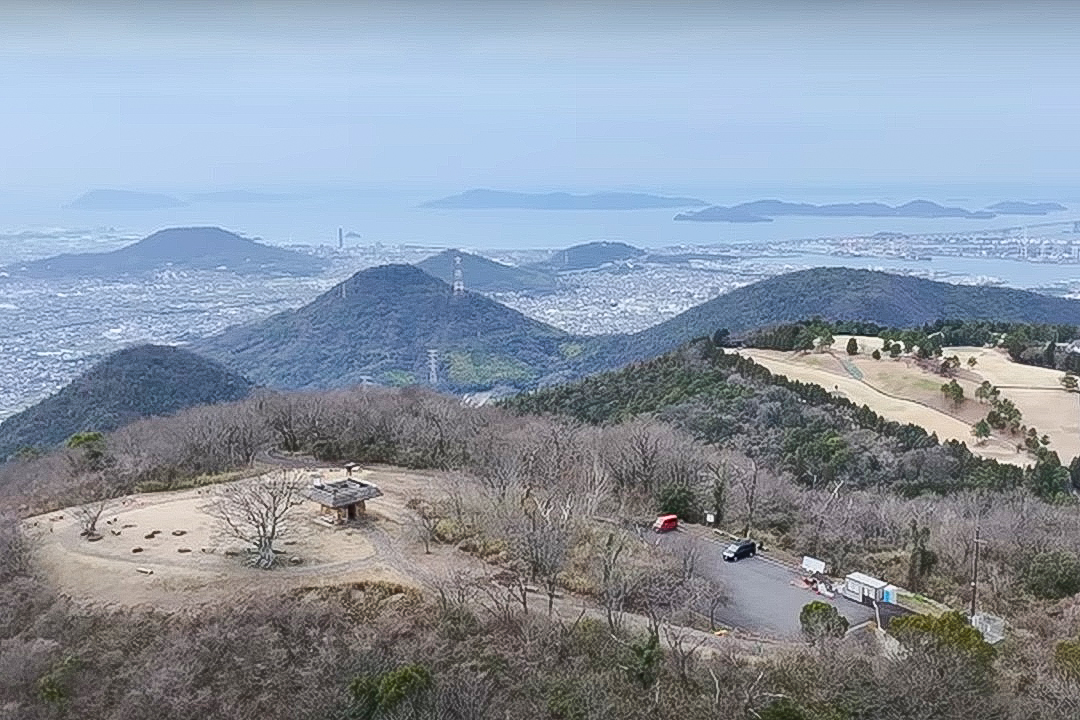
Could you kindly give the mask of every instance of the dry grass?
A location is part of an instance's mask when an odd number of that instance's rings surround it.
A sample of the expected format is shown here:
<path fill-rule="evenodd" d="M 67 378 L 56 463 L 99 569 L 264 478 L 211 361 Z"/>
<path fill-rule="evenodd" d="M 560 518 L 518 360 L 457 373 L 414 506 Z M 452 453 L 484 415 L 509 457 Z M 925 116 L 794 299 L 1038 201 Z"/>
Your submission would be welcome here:
<path fill-rule="evenodd" d="M 827 353 L 791 353 L 767 350 L 747 349 L 740 351 L 775 373 L 806 382 L 811 382 L 840 393 L 856 404 L 865 404 L 887 419 L 921 426 L 943 439 L 955 439 L 968 443 L 974 452 L 986 457 L 1021 465 L 1031 464 L 1031 458 L 1015 449 L 1018 439 L 1002 432 L 980 446 L 972 444 L 971 426 L 985 415 L 989 408 L 974 399 L 975 388 L 985 379 L 1002 389 L 1002 396 L 1012 400 L 1022 412 L 1025 423 L 1050 436 L 1051 446 L 1066 464 L 1080 452 L 1080 395 L 1065 393 L 1060 384 L 1061 372 L 1013 363 L 1002 351 L 985 348 L 957 347 L 945 348 L 944 355 L 958 355 L 963 366 L 956 379 L 963 387 L 967 400 L 959 408 L 944 399 L 940 391 L 944 378 L 923 369 L 911 358 L 873 360 L 869 354 L 883 345 L 879 338 L 855 336 L 860 349 L 860 355 L 848 357 L 844 349 L 850 336 L 836 336 L 832 351 Z M 846 360 L 863 376 L 859 380 L 845 368 Z M 976 367 L 967 368 L 968 357 L 976 358 Z"/>

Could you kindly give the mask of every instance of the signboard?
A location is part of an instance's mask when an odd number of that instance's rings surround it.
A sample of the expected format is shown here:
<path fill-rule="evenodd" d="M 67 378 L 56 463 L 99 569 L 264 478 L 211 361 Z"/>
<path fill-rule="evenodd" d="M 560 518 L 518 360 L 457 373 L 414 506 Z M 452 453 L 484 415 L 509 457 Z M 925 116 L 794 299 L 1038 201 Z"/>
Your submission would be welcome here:
<path fill-rule="evenodd" d="M 816 573 L 825 574 L 826 568 L 826 564 L 822 561 L 809 556 L 804 556 L 800 567 L 810 573 Z"/>
<path fill-rule="evenodd" d="M 715 524 L 715 514 L 707 511 L 706 516 L 706 522 L 709 526 Z"/>

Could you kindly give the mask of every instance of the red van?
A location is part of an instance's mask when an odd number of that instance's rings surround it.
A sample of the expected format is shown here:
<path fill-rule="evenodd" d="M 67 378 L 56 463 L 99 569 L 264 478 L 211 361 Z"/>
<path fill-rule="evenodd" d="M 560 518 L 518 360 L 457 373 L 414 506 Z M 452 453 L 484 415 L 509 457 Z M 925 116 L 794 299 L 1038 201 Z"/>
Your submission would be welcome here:
<path fill-rule="evenodd" d="M 673 515 L 664 515 L 658 516 L 653 525 L 653 530 L 658 533 L 663 532 L 678 530 L 678 516 L 671 514 Z"/>

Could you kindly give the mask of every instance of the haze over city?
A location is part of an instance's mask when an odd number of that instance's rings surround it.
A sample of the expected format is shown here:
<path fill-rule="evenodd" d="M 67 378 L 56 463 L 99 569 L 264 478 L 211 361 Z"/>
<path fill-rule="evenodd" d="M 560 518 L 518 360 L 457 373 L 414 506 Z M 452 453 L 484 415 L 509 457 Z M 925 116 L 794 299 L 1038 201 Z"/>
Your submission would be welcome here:
<path fill-rule="evenodd" d="M 186 0 L 182 2 L 0 1 L 0 604 L 0 719 L 521 720 L 877 720 L 1075 720 L 1080 703 L 1080 233 L 1080 3 L 1061 0 L 485 1 Z"/>

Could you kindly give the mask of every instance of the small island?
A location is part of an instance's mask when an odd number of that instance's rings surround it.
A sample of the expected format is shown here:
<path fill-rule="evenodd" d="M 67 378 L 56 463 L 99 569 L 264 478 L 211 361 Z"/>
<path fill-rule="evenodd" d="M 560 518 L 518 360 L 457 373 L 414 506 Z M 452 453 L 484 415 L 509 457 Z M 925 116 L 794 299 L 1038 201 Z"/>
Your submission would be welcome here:
<path fill-rule="evenodd" d="M 63 207 L 74 210 L 109 211 L 132 211 L 166 209 L 184 207 L 187 203 L 175 197 L 163 194 L 111 189 L 94 189 L 83 194 Z"/>
<path fill-rule="evenodd" d="M 519 209 L 542 210 L 626 210 L 694 207 L 704 207 L 709 203 L 695 198 L 663 196 L 639 193 L 611 192 L 577 195 L 562 192 L 544 193 L 525 193 L 483 189 L 473 189 L 462 193 L 422 203 L 420 208 L 457 209 Z"/>
<path fill-rule="evenodd" d="M 695 211 L 687 211 L 674 216 L 676 221 L 749 223 L 756 222 L 769 222 L 778 217 L 870 217 L 893 218 L 951 218 L 990 219 L 1000 215 L 1044 215 L 1065 210 L 1065 206 L 1055 203 L 1031 203 L 1010 201 L 998 203 L 984 210 L 969 210 L 958 207 L 944 206 L 928 200 L 916 200 L 897 206 L 876 202 L 821 204 L 795 203 L 766 199 L 729 206 L 711 206 Z"/>

